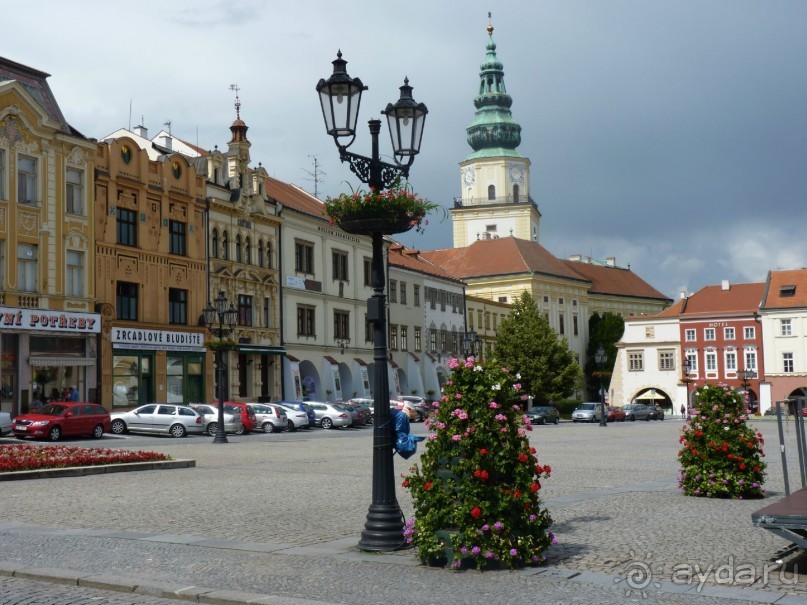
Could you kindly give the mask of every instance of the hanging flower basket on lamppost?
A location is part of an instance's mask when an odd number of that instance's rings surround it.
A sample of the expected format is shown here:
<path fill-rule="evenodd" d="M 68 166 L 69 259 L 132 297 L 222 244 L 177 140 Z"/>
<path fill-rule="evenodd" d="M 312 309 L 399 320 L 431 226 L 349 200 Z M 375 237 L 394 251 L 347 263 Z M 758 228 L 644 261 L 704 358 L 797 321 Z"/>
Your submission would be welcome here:
<path fill-rule="evenodd" d="M 424 219 L 430 211 L 444 208 L 419 196 L 413 192 L 411 185 L 398 179 L 389 189 L 382 191 L 372 188 L 368 191 L 358 190 L 349 194 L 345 193 L 333 198 L 327 197 L 325 204 L 325 214 L 329 217 L 331 224 L 336 224 L 344 231 L 355 234 L 370 235 L 376 232 L 386 235 L 402 233 L 415 228 L 417 232 L 423 232 L 425 225 L 429 223 Z"/>

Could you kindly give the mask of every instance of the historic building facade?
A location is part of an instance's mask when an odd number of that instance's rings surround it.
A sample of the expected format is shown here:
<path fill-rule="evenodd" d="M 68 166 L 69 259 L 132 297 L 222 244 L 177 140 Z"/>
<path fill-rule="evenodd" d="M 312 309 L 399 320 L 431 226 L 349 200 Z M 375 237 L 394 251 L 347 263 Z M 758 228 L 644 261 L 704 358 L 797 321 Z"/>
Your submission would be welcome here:
<path fill-rule="evenodd" d="M 109 408 L 129 408 L 148 402 L 202 402 L 210 398 L 209 370 L 205 348 L 206 328 L 199 325 L 199 318 L 207 300 L 205 179 L 188 161 L 184 155 L 153 146 L 150 141 L 119 133 L 98 144 L 96 160 L 95 198 L 96 208 L 96 290 L 99 309 L 103 319 L 101 377 L 101 403 Z"/>
<path fill-rule="evenodd" d="M 83 400 L 95 401 L 101 384 L 98 369 L 98 341 L 101 328 L 100 316 L 95 311 L 94 257 L 95 215 L 91 197 L 96 145 L 72 128 L 65 119 L 46 81 L 49 74 L 0 58 L 0 409 L 17 415 L 48 400 L 63 399 L 68 389 L 75 384 Z"/>

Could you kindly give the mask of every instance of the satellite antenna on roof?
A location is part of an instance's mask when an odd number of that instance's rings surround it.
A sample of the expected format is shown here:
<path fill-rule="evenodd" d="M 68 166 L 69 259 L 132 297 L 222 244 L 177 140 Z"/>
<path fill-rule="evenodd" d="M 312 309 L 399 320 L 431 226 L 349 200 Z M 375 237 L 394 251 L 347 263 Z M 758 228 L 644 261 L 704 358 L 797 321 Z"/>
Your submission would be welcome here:
<path fill-rule="evenodd" d="M 314 164 L 314 170 L 310 171 L 303 169 L 311 178 L 306 180 L 314 182 L 314 191 L 313 193 L 314 197 L 318 197 L 318 184 L 324 181 L 319 177 L 326 174 L 319 169 L 318 162 L 318 156 L 309 154 L 307 157 L 313 158 Z"/>
<path fill-rule="evenodd" d="M 229 89 L 234 91 L 236 95 L 235 102 L 235 106 L 237 114 L 237 119 L 240 119 L 240 107 L 241 105 L 238 93 L 240 89 L 237 83 L 230 85 Z"/>
<path fill-rule="evenodd" d="M 167 126 L 169 135 L 172 135 L 171 130 L 172 123 L 171 120 L 169 120 L 164 123 L 164 126 Z"/>

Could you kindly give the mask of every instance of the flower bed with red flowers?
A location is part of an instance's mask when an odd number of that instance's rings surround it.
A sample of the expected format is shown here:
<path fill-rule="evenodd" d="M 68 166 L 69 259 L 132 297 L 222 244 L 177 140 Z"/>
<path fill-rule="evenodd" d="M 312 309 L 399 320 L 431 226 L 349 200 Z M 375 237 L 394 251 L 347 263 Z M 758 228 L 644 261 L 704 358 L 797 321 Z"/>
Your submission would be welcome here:
<path fill-rule="evenodd" d="M 0 472 L 28 471 L 46 469 L 91 466 L 172 460 L 170 456 L 154 452 L 118 450 L 99 448 L 88 448 L 61 446 L 44 446 L 14 444 L 10 445 L 0 445 Z"/>
<path fill-rule="evenodd" d="M 751 413 L 745 396 L 725 386 L 707 385 L 696 391 L 696 401 L 692 409 L 690 418 L 684 426 L 679 440 L 682 446 L 678 456 L 681 467 L 679 485 L 685 495 L 716 498 L 761 498 L 766 496 L 762 486 L 765 476 L 766 463 L 762 459 L 764 442 L 761 434 L 745 424 Z"/>
<path fill-rule="evenodd" d="M 552 520 L 540 500 L 541 479 L 550 475 L 551 469 L 538 463 L 535 448 L 531 448 L 526 434 L 532 427 L 522 408 L 524 397 L 518 375 L 495 365 L 481 365 L 471 357 L 466 360 L 448 360 L 454 372 L 446 383 L 435 416 L 427 420 L 430 433 L 418 465 L 412 467 L 403 484 L 411 490 L 416 517 L 409 520 L 404 533 L 408 541 L 414 545 L 422 562 L 433 565 L 447 565 L 454 569 L 471 566 L 481 569 L 498 568 L 516 568 L 543 563 L 546 550 L 556 540 L 549 530 Z"/>

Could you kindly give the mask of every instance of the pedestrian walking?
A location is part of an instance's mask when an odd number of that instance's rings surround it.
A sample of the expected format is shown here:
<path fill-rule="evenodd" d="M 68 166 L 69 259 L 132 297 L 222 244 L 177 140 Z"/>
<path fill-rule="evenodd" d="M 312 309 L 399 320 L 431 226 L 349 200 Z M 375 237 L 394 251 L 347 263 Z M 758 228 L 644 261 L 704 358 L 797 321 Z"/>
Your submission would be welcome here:
<path fill-rule="evenodd" d="M 70 390 L 68 397 L 68 400 L 74 402 L 78 402 L 80 398 L 80 395 L 76 385 L 71 385 Z"/>
<path fill-rule="evenodd" d="M 686 408 L 685 404 L 682 404 L 680 410 L 681 410 L 681 414 L 682 420 L 685 416 L 686 412 Z"/>

